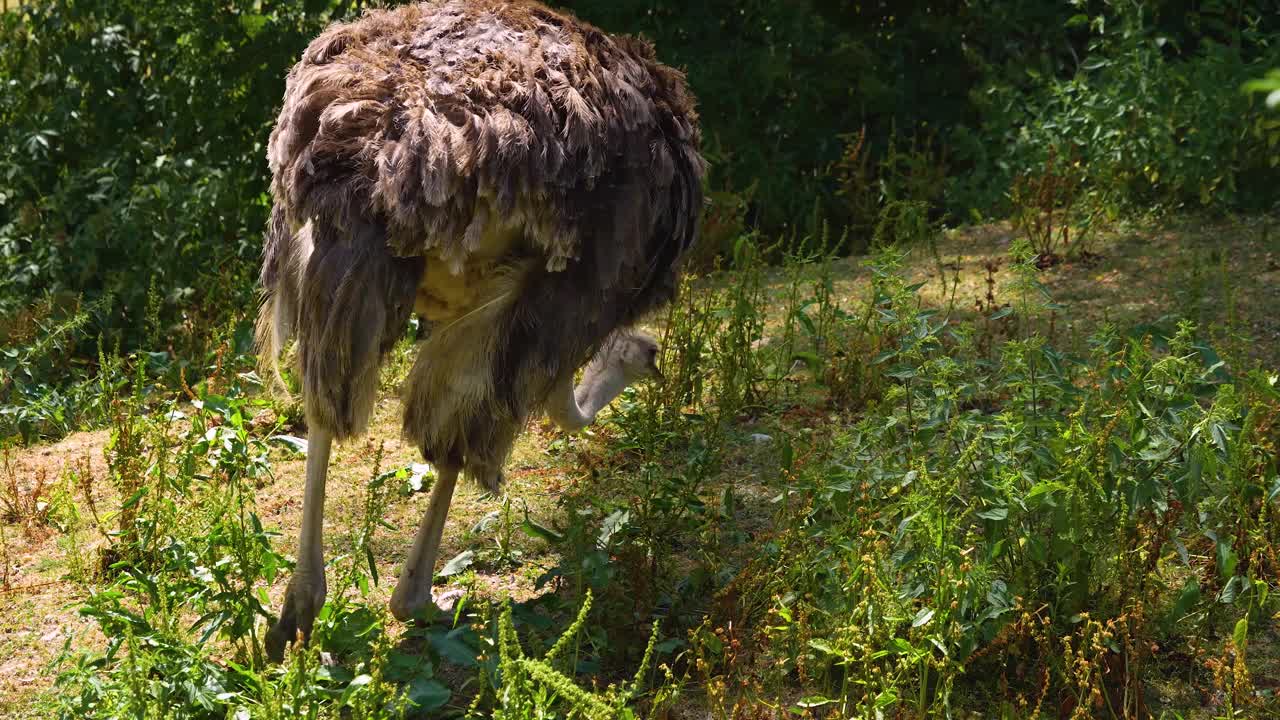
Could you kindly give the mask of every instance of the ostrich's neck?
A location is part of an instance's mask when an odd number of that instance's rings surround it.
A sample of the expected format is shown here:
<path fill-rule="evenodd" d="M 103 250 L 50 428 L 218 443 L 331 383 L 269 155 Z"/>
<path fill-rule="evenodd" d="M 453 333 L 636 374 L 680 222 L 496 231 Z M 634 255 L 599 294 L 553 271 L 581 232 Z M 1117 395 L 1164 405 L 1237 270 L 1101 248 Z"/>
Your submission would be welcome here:
<path fill-rule="evenodd" d="M 578 430 L 592 423 L 599 411 L 621 393 L 628 383 L 618 369 L 605 369 L 593 363 L 585 370 L 582 383 L 575 388 L 572 383 L 573 375 L 569 372 L 557 382 L 548 399 L 547 411 L 552 420 L 566 430 Z"/>

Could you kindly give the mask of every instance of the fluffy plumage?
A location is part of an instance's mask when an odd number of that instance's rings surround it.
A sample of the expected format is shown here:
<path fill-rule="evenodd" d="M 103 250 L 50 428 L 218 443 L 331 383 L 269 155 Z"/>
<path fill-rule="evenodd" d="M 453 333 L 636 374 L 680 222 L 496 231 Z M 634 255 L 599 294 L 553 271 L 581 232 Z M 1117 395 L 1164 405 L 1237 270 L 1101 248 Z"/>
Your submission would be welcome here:
<path fill-rule="evenodd" d="M 308 419 L 341 438 L 362 431 L 372 406 L 379 358 L 399 336 L 415 304 L 434 325 L 405 386 L 405 431 L 430 460 L 459 467 L 480 478 L 497 471 L 526 418 L 541 406 L 554 381 L 584 364 L 609 337 L 674 296 L 681 257 L 694 241 L 702 201 L 698 119 L 682 74 L 661 64 L 644 40 L 608 35 L 579 20 L 529 1 L 449 0 L 370 12 L 355 22 L 335 25 L 314 40 L 289 74 L 284 102 L 268 148 L 275 205 L 266 240 L 261 280 L 267 297 L 260 318 L 260 343 L 273 356 L 287 337 L 296 333 Z"/>

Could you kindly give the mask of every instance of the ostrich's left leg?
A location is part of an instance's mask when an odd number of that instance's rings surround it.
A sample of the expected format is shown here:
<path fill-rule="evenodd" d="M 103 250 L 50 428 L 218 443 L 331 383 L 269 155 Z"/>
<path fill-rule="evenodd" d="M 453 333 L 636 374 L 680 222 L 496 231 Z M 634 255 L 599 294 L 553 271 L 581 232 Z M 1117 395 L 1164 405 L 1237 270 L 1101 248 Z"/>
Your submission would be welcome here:
<path fill-rule="evenodd" d="M 302 521 L 295 572 L 289 584 L 280 618 L 267 634 L 268 656 L 281 658 L 284 648 L 299 635 L 309 640 L 315 617 L 323 606 L 326 590 L 322 544 L 322 532 L 325 486 L 331 443 L 363 433 L 377 396 L 379 362 L 404 331 L 424 265 L 421 258 L 395 258 L 386 246 L 386 230 L 380 224 L 353 222 L 341 226 L 315 217 L 291 237 L 284 251 L 286 282 L 278 282 L 274 292 L 281 294 L 264 305 L 263 314 L 270 312 L 269 329 L 281 329 L 276 302 L 284 301 L 286 325 L 296 328 L 298 359 L 307 424 L 311 428 Z"/>
<path fill-rule="evenodd" d="M 274 661 L 279 661 L 283 655 L 284 648 L 295 640 L 300 631 L 304 643 L 309 640 L 315 618 L 324 603 L 327 591 L 322 545 L 325 486 L 332 439 L 330 432 L 316 428 L 309 434 L 302 520 L 297 552 L 297 565 L 288 585 L 280 620 L 269 630 L 266 640 L 268 656 Z"/>
<path fill-rule="evenodd" d="M 459 468 L 440 468 L 428 505 L 411 550 L 406 560 L 390 602 L 391 613 L 399 620 L 404 621 L 411 619 L 423 608 L 433 600 L 432 591 L 434 569 L 445 523 L 459 474 Z"/>

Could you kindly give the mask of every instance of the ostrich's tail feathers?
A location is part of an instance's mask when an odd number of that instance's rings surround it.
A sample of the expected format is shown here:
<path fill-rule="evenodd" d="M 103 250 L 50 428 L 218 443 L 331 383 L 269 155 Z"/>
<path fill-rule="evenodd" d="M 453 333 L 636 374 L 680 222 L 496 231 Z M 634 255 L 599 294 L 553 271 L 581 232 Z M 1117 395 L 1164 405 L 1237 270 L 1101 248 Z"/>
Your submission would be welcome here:
<path fill-rule="evenodd" d="M 280 359 L 294 331 L 298 301 L 297 267 L 305 266 L 310 254 L 309 227 L 294 233 L 282 208 L 278 203 L 273 209 L 265 236 L 261 277 L 262 297 L 255 328 L 255 343 L 259 372 L 268 391 L 279 394 L 288 394 L 288 388 L 280 369 Z M 305 248 L 299 247 L 297 236 L 305 233 Z"/>
<path fill-rule="evenodd" d="M 263 380 L 264 387 L 273 394 L 282 395 L 289 393 L 289 388 L 281 370 L 281 359 L 286 344 L 291 337 L 288 319 L 290 303 L 288 298 L 272 293 L 264 293 L 255 326 L 255 347 L 257 358 L 258 373 Z"/>
<path fill-rule="evenodd" d="M 264 254 L 262 285 L 265 294 L 257 322 L 256 339 L 260 363 L 280 388 L 285 386 L 279 372 L 279 359 L 290 339 L 296 339 L 296 367 L 300 374 L 308 423 L 327 429 L 339 440 L 364 431 L 376 396 L 378 370 L 382 356 L 392 347 L 406 326 L 423 268 L 422 258 L 396 258 L 386 247 L 385 228 L 376 223 L 363 222 L 353 227 L 340 229 L 318 218 L 295 229 L 278 211 L 274 211 Z"/>

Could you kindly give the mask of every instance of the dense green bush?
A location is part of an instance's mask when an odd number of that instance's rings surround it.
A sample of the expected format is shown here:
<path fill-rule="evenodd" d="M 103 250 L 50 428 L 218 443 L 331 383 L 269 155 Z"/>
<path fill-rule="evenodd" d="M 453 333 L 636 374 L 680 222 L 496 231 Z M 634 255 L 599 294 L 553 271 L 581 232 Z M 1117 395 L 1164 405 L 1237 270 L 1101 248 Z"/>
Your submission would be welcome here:
<path fill-rule="evenodd" d="M 0 198 L 0 315 L 12 316 L 45 292 L 113 298 L 98 319 L 133 345 L 146 339 L 163 347 L 177 323 L 200 335 L 246 304 L 253 290 L 253 267 L 267 210 L 264 142 L 282 91 L 285 72 L 308 39 L 349 3 L 273 3 L 196 0 L 169 3 L 93 0 L 60 0 L 35 4 L 0 18 Z M 145 328 L 148 291 L 154 286 L 162 296 L 158 327 Z"/>
<path fill-rule="evenodd" d="M 1229 42 L 1205 36 L 1181 42 L 1164 32 L 1142 4 L 1125 5 L 1108 14 L 1076 20 L 1090 25 L 1095 32 L 1077 72 L 1066 78 L 1045 78 L 1032 90 L 994 84 L 987 88 L 983 136 L 1006 151 L 996 170 L 1013 173 L 1030 170 L 1053 150 L 1078 160 L 1096 201 L 1119 209 L 1139 206 L 1260 209 L 1277 200 L 1277 174 L 1266 153 L 1265 119 L 1259 100 L 1239 91 L 1239 85 L 1274 62 L 1278 48 L 1271 47 L 1274 37 L 1263 34 L 1257 24 L 1245 24 Z M 1007 187 L 1007 180 L 997 175 L 992 185 Z"/>
<path fill-rule="evenodd" d="M 750 194 L 750 219 L 769 230 L 804 223 L 815 206 L 835 223 L 869 226 L 833 170 L 864 127 L 873 202 L 924 200 L 956 217 L 1004 211 L 1004 196 L 1014 175 L 1042 162 L 1047 143 L 1097 143 L 1086 159 L 1098 161 L 1094 176 L 1116 199 L 1230 207 L 1257 207 L 1276 195 L 1255 164 L 1257 106 L 1237 91 L 1240 83 L 1277 61 L 1280 18 L 1268 2 L 1163 2 L 1154 7 L 1128 0 L 1015 3 L 985 1 L 836 3 L 823 0 L 675 3 L 634 0 L 566 0 L 562 4 L 609 29 L 639 31 L 654 39 L 664 58 L 687 69 L 703 110 L 715 188 Z M 951 175 L 945 192 L 903 198 L 905 146 Z M 895 151 L 899 160 L 879 167 Z"/>
<path fill-rule="evenodd" d="M 838 222 L 844 221 L 831 166 L 843 155 L 845 137 L 867 127 L 871 156 L 884 158 L 893 137 L 929 136 L 944 142 L 951 129 L 972 124 L 978 119 L 968 93 L 987 75 L 1029 63 L 1051 74 L 1067 59 L 1070 44 L 1064 24 L 1070 14 L 1056 3 L 937 2 L 875 2 L 854 4 L 825 0 L 674 3 L 655 3 L 644 0 L 565 0 L 562 4 L 608 29 L 641 32 L 655 41 L 663 58 L 686 69 L 700 101 L 712 164 L 712 182 L 720 189 L 741 191 L 753 187 L 751 219 L 771 231 L 803 223 L 815 205 Z"/>

